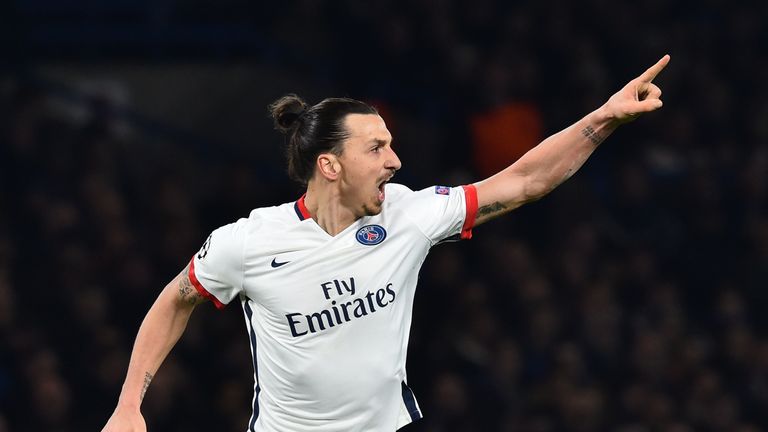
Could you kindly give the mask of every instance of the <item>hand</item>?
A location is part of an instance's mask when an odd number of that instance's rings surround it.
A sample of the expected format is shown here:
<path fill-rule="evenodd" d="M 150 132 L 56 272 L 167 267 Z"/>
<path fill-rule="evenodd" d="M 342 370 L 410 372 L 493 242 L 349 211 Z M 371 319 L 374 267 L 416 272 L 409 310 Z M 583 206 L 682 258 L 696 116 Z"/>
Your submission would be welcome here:
<path fill-rule="evenodd" d="M 670 60 L 670 55 L 665 55 L 655 64 L 638 77 L 632 80 L 610 98 L 603 108 L 610 119 L 617 124 L 621 124 L 629 122 L 635 119 L 640 115 L 644 113 L 654 111 L 662 107 L 663 103 L 660 99 L 662 93 L 660 88 L 651 82 L 666 66 Z"/>
<path fill-rule="evenodd" d="M 138 409 L 133 410 L 131 409 L 122 408 L 118 406 L 102 430 L 102 432 L 146 432 L 147 430 L 145 422 L 141 414 Z"/>

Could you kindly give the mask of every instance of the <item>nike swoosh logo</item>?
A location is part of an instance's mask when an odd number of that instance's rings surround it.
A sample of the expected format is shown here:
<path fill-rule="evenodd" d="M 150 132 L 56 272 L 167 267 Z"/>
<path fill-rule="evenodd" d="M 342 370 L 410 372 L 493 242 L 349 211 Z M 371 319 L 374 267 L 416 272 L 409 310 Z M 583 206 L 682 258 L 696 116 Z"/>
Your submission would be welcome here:
<path fill-rule="evenodd" d="M 288 263 L 289 263 L 289 261 L 283 262 L 278 262 L 277 263 L 276 258 L 273 258 L 271 265 L 274 268 L 276 268 L 284 265 Z"/>

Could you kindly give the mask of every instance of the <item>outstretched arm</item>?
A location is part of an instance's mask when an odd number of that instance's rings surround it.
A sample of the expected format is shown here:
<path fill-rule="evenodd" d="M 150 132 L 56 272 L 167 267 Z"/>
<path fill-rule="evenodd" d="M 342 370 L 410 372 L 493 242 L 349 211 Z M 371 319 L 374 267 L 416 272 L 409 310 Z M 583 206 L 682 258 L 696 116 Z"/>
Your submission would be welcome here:
<path fill-rule="evenodd" d="M 185 329 L 190 316 L 195 306 L 205 300 L 192 285 L 189 276 L 189 265 L 165 287 L 147 314 L 139 329 L 133 349 L 126 378 L 115 410 L 102 432 L 146 431 L 146 426 L 140 411 L 140 406 L 149 385 L 159 367 Z"/>
<path fill-rule="evenodd" d="M 662 107 L 661 91 L 652 81 L 670 61 L 670 56 L 666 55 L 641 75 L 628 83 L 602 106 L 567 128 L 549 137 L 528 152 L 512 165 L 493 176 L 476 184 L 478 203 L 478 209 L 475 226 L 508 212 L 526 203 L 540 199 L 569 178 L 578 170 L 592 153 L 619 125 L 633 120 L 643 113 L 654 111 Z"/>

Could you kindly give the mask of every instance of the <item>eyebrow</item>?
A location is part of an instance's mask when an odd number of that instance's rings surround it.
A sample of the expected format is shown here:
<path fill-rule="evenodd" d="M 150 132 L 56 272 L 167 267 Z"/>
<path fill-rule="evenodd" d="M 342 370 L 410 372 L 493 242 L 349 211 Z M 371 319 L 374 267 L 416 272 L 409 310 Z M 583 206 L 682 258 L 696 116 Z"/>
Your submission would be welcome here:
<path fill-rule="evenodd" d="M 368 142 L 370 143 L 374 143 L 378 145 L 382 145 L 382 146 L 387 144 L 387 140 L 377 139 L 373 139 Z M 389 141 L 390 145 L 395 141 L 393 139 Z"/>

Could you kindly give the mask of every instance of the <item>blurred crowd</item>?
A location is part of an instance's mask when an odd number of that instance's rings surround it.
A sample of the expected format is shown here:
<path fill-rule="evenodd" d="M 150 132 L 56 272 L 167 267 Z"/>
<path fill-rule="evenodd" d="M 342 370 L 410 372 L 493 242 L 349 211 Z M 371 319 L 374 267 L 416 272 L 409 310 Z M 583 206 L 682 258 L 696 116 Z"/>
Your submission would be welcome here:
<path fill-rule="evenodd" d="M 475 230 L 473 240 L 435 247 L 423 268 L 417 292 L 408 363 L 409 380 L 426 418 L 404 429 L 414 431 L 626 432 L 768 431 L 768 184 L 768 56 L 765 51 L 767 6 L 730 4 L 726 14 L 711 0 L 692 7 L 656 0 L 621 5 L 603 0 L 512 3 L 485 1 L 421 1 L 395 6 L 386 1 L 296 2 L 274 12 L 255 7 L 232 19 L 252 20 L 275 46 L 274 53 L 249 60 L 294 73 L 300 66 L 318 93 L 333 97 L 337 92 L 375 102 L 392 129 L 404 166 L 399 180 L 414 189 L 434 184 L 459 184 L 482 179 L 507 128 L 488 138 L 478 131 L 498 112 L 523 112 L 536 133 L 515 144 L 521 149 L 579 119 L 668 51 L 673 61 L 659 78 L 665 108 L 622 128 L 601 146 L 583 170 L 549 196 Z M 286 180 L 266 179 L 257 159 L 217 157 L 137 127 L 125 134 L 123 115 L 108 99 L 93 97 L 81 100 L 82 115 L 72 116 L 45 85 L 14 72 L 2 76 L 0 99 L 0 431 L 98 431 L 115 406 L 138 325 L 161 288 L 181 270 L 212 229 L 246 215 L 251 208 L 295 200 L 301 191 Z M 220 313 L 208 304 L 198 307 L 184 336 L 154 379 L 142 408 L 151 431 L 243 430 L 250 414 L 253 370 L 240 308 L 230 306 Z M 202 19 L 206 15 L 193 8 L 178 13 Z M 262 136 L 278 149 L 279 135 Z"/>

